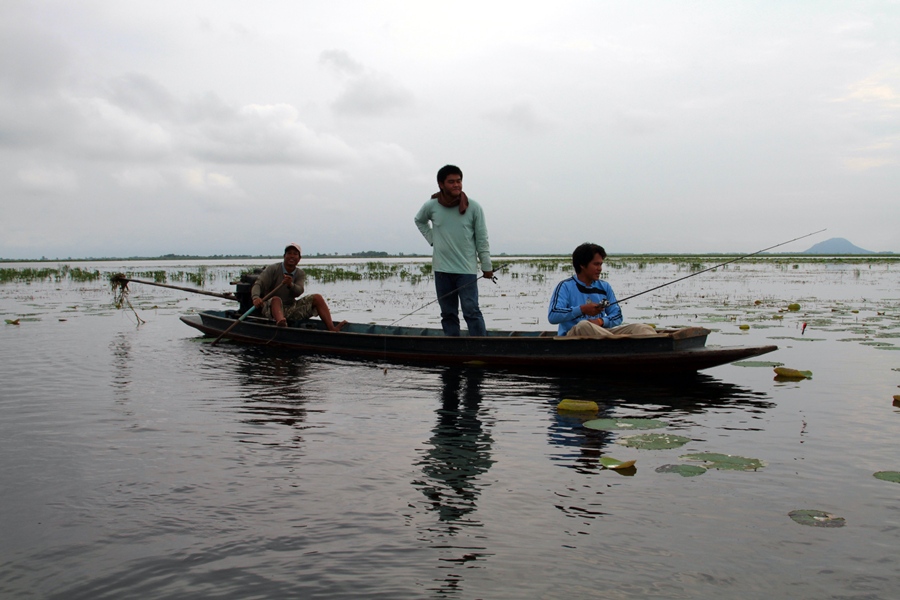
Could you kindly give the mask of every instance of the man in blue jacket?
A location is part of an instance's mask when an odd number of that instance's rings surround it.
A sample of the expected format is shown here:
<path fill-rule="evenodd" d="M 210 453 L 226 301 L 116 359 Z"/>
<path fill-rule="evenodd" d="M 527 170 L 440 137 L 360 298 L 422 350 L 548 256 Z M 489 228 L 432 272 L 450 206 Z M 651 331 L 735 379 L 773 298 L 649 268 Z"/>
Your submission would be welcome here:
<path fill-rule="evenodd" d="M 481 206 L 473 200 L 469 199 L 462 190 L 462 171 L 454 165 L 447 165 L 438 170 L 437 179 L 439 189 L 422 207 L 415 216 L 415 224 L 433 249 L 433 268 L 436 290 L 441 311 L 441 323 L 445 336 L 460 336 L 459 310 L 460 305 L 471 336 L 487 336 L 484 319 L 479 307 L 477 282 L 479 266 L 484 278 L 491 279 L 493 274 L 486 223 Z"/>
<path fill-rule="evenodd" d="M 643 324 L 621 325 L 623 318 L 613 290 L 607 282 L 600 279 L 603 263 L 607 255 L 603 247 L 593 243 L 585 243 L 577 247 L 573 253 L 572 259 L 576 274 L 571 278 L 561 281 L 556 287 L 551 298 L 548 314 L 549 323 L 558 324 L 558 336 L 608 337 L 612 335 L 656 335 L 655 329 L 651 326 Z"/>

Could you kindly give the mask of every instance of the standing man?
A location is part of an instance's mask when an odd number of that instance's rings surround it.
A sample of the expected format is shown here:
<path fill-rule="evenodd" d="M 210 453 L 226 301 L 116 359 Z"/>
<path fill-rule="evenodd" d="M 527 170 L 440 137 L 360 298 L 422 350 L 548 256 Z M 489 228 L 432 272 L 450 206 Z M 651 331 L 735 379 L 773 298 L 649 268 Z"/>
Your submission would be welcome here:
<path fill-rule="evenodd" d="M 437 181 L 440 191 L 432 195 L 417 213 L 415 223 L 422 234 L 433 248 L 433 269 L 437 294 L 441 312 L 441 323 L 445 336 L 460 336 L 459 310 L 460 305 L 471 336 L 486 336 L 487 332 L 482 314 L 479 307 L 477 282 L 480 263 L 483 278 L 491 279 L 493 274 L 486 223 L 481 206 L 468 198 L 462 190 L 463 172 L 456 166 L 446 165 L 437 172 Z"/>
<path fill-rule="evenodd" d="M 264 317 L 274 319 L 278 327 L 287 327 L 287 320 L 304 320 L 318 315 L 329 331 L 338 331 L 348 322 L 344 321 L 337 325 L 333 323 L 330 311 L 324 298 L 319 293 L 300 297 L 304 293 L 305 272 L 298 268 L 301 257 L 301 249 L 298 243 L 289 243 L 285 248 L 282 262 L 275 263 L 265 268 L 256 279 L 251 289 L 252 304 L 263 313 Z M 280 285 L 272 297 L 263 302 L 263 297 Z"/>
<path fill-rule="evenodd" d="M 553 324 L 558 324 L 558 336 L 605 337 L 612 335 L 655 335 L 656 331 L 652 326 L 644 324 L 622 325 L 623 317 L 612 288 L 607 282 L 600 279 L 603 264 L 607 255 L 605 248 L 596 244 L 587 243 L 577 246 L 572 255 L 572 259 L 575 275 L 559 283 L 553 292 L 548 311 L 548 320 Z"/>

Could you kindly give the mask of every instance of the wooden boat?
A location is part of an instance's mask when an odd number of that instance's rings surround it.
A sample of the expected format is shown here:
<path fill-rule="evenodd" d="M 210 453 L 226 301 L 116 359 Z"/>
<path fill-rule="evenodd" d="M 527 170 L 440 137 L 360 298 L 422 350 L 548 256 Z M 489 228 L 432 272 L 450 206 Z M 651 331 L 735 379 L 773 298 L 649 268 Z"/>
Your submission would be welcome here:
<path fill-rule="evenodd" d="M 440 329 L 349 323 L 339 332 L 329 332 L 318 319 L 291 324 L 287 327 L 276 327 L 271 320 L 249 317 L 235 325 L 240 313 L 233 311 L 205 311 L 200 313 L 181 317 L 182 321 L 208 335 L 217 337 L 234 325 L 224 337 L 234 341 L 290 349 L 305 353 L 360 358 L 370 360 L 509 368 L 527 367 L 547 371 L 581 371 L 594 374 L 647 374 L 692 372 L 768 353 L 778 349 L 773 345 L 750 347 L 706 347 L 708 329 L 696 327 L 660 331 L 656 336 L 623 336 L 609 339 L 558 337 L 555 332 L 507 331 L 489 331 L 485 337 L 468 337 L 465 332 L 459 337 L 446 337 Z"/>

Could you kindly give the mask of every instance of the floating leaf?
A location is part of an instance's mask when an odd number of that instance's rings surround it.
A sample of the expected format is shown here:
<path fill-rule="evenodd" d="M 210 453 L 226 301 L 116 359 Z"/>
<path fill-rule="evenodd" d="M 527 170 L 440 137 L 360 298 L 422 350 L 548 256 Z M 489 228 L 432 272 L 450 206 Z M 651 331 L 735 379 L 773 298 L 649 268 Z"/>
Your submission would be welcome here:
<path fill-rule="evenodd" d="M 652 433 L 650 434 L 639 434 L 622 438 L 617 443 L 633 448 L 654 450 L 661 449 L 668 449 L 680 447 L 691 441 L 690 438 L 671 434 L 664 434 Z"/>
<path fill-rule="evenodd" d="M 812 371 L 804 371 L 783 367 L 777 367 L 773 369 L 777 376 L 792 379 L 803 379 L 812 378 Z"/>
<path fill-rule="evenodd" d="M 596 413 L 599 408 L 597 403 L 593 401 L 581 400 L 564 399 L 557 405 L 557 410 L 560 412 L 587 412 Z"/>
<path fill-rule="evenodd" d="M 788 305 L 788 310 L 794 312 L 799 311 L 801 307 L 799 303 L 793 303 Z"/>
<path fill-rule="evenodd" d="M 789 517 L 799 524 L 808 526 L 836 528 L 845 526 L 845 519 L 819 510 L 807 510 L 795 510 L 788 513 Z"/>
<path fill-rule="evenodd" d="M 663 473 L 676 473 L 684 477 L 689 477 L 701 475 L 708 470 L 704 467 L 695 465 L 677 464 L 669 464 L 661 466 L 656 469 L 656 472 Z"/>
<path fill-rule="evenodd" d="M 12 325 L 19 325 L 20 323 L 20 319 L 5 319 L 6 323 Z"/>
<path fill-rule="evenodd" d="M 697 453 L 681 456 L 683 460 L 701 461 L 706 463 L 706 468 L 710 469 L 729 470 L 755 471 L 765 466 L 759 459 L 749 458 L 742 457 L 717 453 Z"/>
<path fill-rule="evenodd" d="M 739 329 L 744 330 L 749 330 L 750 328 L 751 327 L 747 324 L 741 324 L 739 327 Z"/>
<path fill-rule="evenodd" d="M 893 398 L 893 405 L 896 406 L 900 407 L 900 395 L 894 395 Z"/>
<path fill-rule="evenodd" d="M 730 364 L 743 367 L 778 367 L 783 365 L 783 363 L 771 361 L 738 361 Z"/>
<path fill-rule="evenodd" d="M 633 430 L 654 429 L 663 428 L 667 426 L 665 422 L 653 419 L 633 418 L 626 418 L 618 419 L 607 418 L 603 419 L 597 419 L 585 422 L 584 427 L 597 430 Z"/>
<path fill-rule="evenodd" d="M 601 465 L 605 467 L 605 468 L 617 470 L 626 469 L 630 468 L 634 466 L 637 460 L 624 461 L 624 462 L 611 457 L 600 457 L 599 461 Z"/>
<path fill-rule="evenodd" d="M 882 471 L 874 473 L 874 477 L 878 479 L 891 482 L 900 483 L 900 472 L 892 471 Z"/>

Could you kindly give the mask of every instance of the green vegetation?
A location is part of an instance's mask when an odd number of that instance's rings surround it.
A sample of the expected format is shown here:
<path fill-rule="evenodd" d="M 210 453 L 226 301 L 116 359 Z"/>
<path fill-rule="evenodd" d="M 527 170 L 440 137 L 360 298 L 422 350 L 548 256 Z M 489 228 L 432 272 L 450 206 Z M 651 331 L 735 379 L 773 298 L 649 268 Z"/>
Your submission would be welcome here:
<path fill-rule="evenodd" d="M 845 519 L 819 510 L 814 510 L 804 509 L 802 510 L 795 510 L 788 513 L 789 517 L 798 524 L 809 526 L 834 528 L 835 527 L 843 527 L 845 524 Z"/>
<path fill-rule="evenodd" d="M 638 435 L 628 436 L 621 439 L 617 443 L 630 447 L 640 449 L 657 450 L 677 448 L 682 446 L 691 441 L 689 438 L 672 434 L 636 434 Z"/>
<path fill-rule="evenodd" d="M 99 280 L 102 276 L 99 270 L 90 271 L 76 267 L 72 268 L 67 265 L 63 265 L 58 268 L 42 268 L 38 269 L 30 268 L 16 269 L 6 268 L 0 269 L 0 283 L 23 282 L 39 282 L 46 281 L 59 282 L 67 280 L 77 282 L 87 282 Z"/>
<path fill-rule="evenodd" d="M 665 428 L 668 424 L 659 420 L 643 418 L 622 418 L 618 419 L 610 418 L 603 418 L 585 422 L 583 426 L 590 429 L 603 430 L 631 430 L 650 429 Z"/>

